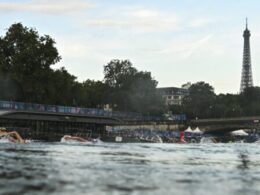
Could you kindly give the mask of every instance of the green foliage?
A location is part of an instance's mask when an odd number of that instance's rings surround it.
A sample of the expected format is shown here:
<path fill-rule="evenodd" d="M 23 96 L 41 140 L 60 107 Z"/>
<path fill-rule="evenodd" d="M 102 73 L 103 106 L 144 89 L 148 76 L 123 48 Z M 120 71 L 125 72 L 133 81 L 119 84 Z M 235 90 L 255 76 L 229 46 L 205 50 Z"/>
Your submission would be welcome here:
<path fill-rule="evenodd" d="M 113 88 L 128 88 L 137 72 L 137 70 L 133 67 L 131 62 L 127 60 L 122 60 L 124 61 L 118 60 L 113 60 L 108 63 L 108 64 L 104 66 L 104 80 L 106 84 Z"/>
<path fill-rule="evenodd" d="M 240 95 L 240 101 L 241 105 L 244 109 L 244 113 L 249 116 L 255 115 L 259 115 L 260 113 L 260 87 L 249 87 L 251 88 L 246 88 L 244 92 Z"/>
<path fill-rule="evenodd" d="M 229 94 L 221 94 L 219 95 L 218 95 L 216 100 L 215 107 L 216 107 L 214 111 L 215 113 L 215 117 L 220 117 L 224 118 L 225 117 L 237 117 L 242 115 L 243 114 L 243 110 L 240 104 L 240 100 L 239 95 Z"/>
<path fill-rule="evenodd" d="M 0 73 L 0 98 L 3 100 L 14 100 L 14 98 L 18 96 L 19 90 L 17 87 L 18 85 L 18 83 L 15 83 L 15 81 L 4 75 Z"/>
<path fill-rule="evenodd" d="M 38 98 L 45 95 L 47 89 L 42 87 L 42 84 L 45 82 L 49 75 L 50 70 L 50 66 L 56 63 L 60 60 L 57 49 L 54 47 L 55 41 L 47 35 L 41 37 L 36 30 L 25 27 L 20 23 L 17 23 L 12 25 L 7 31 L 4 37 L 0 37 L 0 73 L 2 73 L 2 77 L 12 80 L 12 83 L 16 83 L 18 85 L 16 87 L 18 91 L 12 99 L 28 102 L 39 102 L 42 100 Z"/>
<path fill-rule="evenodd" d="M 184 106 L 182 105 L 169 105 L 169 109 L 170 113 L 175 114 L 186 114 L 186 110 L 184 110 Z"/>
<path fill-rule="evenodd" d="M 104 82 L 111 88 L 111 92 L 109 96 L 112 104 L 115 108 L 119 110 L 139 112 L 147 114 L 163 113 L 162 112 L 164 108 L 162 99 L 156 90 L 157 82 L 152 77 L 150 72 L 146 72 L 140 71 L 133 67 L 131 62 L 127 60 L 122 61 L 118 60 L 113 60 L 104 66 Z"/>
<path fill-rule="evenodd" d="M 47 90 L 46 93 L 46 99 L 41 101 L 50 104 L 73 105 L 76 105 L 76 96 L 79 95 L 78 90 L 79 86 L 80 88 L 80 84 L 76 81 L 76 77 L 68 73 L 66 69 L 62 67 L 63 68 L 54 71 L 54 70 L 50 71 L 48 77 L 49 75 L 49 79 L 44 83 L 42 83 L 42 86 L 45 86 Z"/>
<path fill-rule="evenodd" d="M 214 108 L 214 104 L 216 97 L 213 87 L 208 84 L 204 82 L 198 82 L 194 84 L 189 88 L 189 96 L 185 97 L 183 102 L 184 108 L 185 111 L 192 117 L 197 117 L 202 118 L 207 117 L 207 116 L 212 114 Z"/>
<path fill-rule="evenodd" d="M 87 107 L 97 107 L 102 108 L 105 106 L 103 105 L 109 104 L 108 94 L 109 94 L 110 89 L 108 85 L 100 81 L 86 80 L 86 81 L 82 83 L 82 88 L 81 99 L 82 105 L 86 106 Z"/>
<path fill-rule="evenodd" d="M 199 82 L 192 85 L 189 90 L 189 95 L 185 97 L 181 106 L 171 106 L 170 109 L 173 114 L 187 113 L 188 118 L 223 118 L 232 117 L 249 116 L 260 115 L 260 87 L 255 87 L 247 88 L 243 93 L 239 94 L 223 94 L 215 95 L 213 87 L 206 83 L 202 82 Z"/>

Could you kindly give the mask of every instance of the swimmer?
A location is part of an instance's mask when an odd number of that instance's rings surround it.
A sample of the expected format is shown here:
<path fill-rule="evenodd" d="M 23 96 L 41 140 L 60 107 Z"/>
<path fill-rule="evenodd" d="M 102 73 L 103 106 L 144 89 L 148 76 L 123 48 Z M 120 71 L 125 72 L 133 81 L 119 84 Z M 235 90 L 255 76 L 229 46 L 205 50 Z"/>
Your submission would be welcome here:
<path fill-rule="evenodd" d="M 2 128 L 4 127 L 0 128 L 0 139 L 4 138 L 13 143 L 23 143 L 21 144 L 25 143 L 25 140 L 15 131 L 7 132 L 6 128 Z"/>
<path fill-rule="evenodd" d="M 79 137 L 76 136 L 64 135 L 61 140 L 62 142 L 65 141 L 69 141 L 84 142 L 88 142 L 89 140 Z"/>

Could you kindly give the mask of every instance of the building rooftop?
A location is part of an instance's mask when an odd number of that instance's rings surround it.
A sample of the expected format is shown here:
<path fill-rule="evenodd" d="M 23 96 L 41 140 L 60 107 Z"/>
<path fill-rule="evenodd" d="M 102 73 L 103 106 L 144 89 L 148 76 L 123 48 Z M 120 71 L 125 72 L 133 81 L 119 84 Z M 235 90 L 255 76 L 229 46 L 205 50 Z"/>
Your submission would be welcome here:
<path fill-rule="evenodd" d="M 163 87 L 161 88 L 157 88 L 158 91 L 163 95 L 169 95 L 167 94 L 171 95 L 175 95 L 173 94 L 180 95 L 184 95 L 188 94 L 188 89 L 179 88 L 175 87 Z"/>

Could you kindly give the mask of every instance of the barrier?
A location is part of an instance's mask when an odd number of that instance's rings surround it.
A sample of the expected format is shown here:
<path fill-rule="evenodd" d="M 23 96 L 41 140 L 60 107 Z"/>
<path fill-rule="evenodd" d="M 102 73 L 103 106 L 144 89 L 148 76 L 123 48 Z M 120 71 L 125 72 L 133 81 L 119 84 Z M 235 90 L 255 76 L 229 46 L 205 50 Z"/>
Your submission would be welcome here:
<path fill-rule="evenodd" d="M 179 115 L 174 115 L 170 117 L 172 118 L 168 118 L 157 116 L 143 116 L 142 114 L 138 113 L 130 112 L 110 111 L 101 109 L 91 108 L 72 107 L 66 106 L 48 105 L 40 104 L 26 103 L 10 101 L 0 101 L 0 109 L 15 110 L 27 111 L 44 112 L 59 113 L 78 114 L 96 116 L 100 116 L 117 118 L 125 120 L 142 121 L 163 121 L 168 120 L 175 121 L 186 121 L 186 115 L 183 114 Z"/>

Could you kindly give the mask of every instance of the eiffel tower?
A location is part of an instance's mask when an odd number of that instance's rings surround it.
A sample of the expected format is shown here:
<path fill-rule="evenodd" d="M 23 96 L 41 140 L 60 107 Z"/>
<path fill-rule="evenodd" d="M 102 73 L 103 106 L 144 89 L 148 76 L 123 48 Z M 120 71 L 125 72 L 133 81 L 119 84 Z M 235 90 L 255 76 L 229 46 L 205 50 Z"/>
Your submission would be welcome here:
<path fill-rule="evenodd" d="M 250 37 L 251 35 L 249 30 L 248 29 L 248 23 L 246 18 L 246 28 L 243 34 L 244 40 L 244 44 L 243 59 L 242 74 L 241 78 L 240 93 L 244 92 L 245 89 L 253 86 L 253 82 L 251 66 L 251 62 L 250 45 Z"/>

